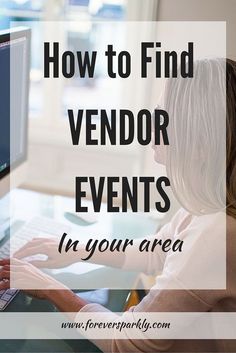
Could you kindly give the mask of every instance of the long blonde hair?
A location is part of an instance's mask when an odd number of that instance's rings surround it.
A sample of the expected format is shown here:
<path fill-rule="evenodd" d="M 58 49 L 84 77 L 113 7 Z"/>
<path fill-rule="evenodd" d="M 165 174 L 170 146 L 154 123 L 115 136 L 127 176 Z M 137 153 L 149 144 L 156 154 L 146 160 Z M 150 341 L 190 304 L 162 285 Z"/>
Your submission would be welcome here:
<path fill-rule="evenodd" d="M 173 192 L 181 205 L 192 213 L 198 215 L 215 212 L 226 209 L 228 214 L 236 217 L 236 97 L 236 63 L 230 60 L 218 59 L 197 60 L 194 64 L 194 78 L 190 79 L 177 78 L 168 80 L 165 92 L 165 108 L 169 114 L 170 120 L 168 133 L 170 142 L 167 151 L 167 159 L 166 163 L 167 173 L 170 179 Z"/>

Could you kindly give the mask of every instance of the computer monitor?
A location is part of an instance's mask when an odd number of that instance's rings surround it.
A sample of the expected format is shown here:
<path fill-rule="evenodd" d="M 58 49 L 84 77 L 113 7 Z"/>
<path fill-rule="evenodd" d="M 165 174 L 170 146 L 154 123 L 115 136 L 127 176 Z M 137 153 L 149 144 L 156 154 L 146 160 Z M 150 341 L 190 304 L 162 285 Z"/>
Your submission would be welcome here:
<path fill-rule="evenodd" d="M 9 173 L 15 171 L 20 177 L 11 179 L 13 180 L 17 179 L 17 183 L 21 183 L 22 179 L 20 169 L 23 168 L 27 158 L 27 138 L 28 116 L 29 80 L 30 56 L 30 29 L 22 27 L 18 27 L 11 30 L 4 31 L 0 31 L 0 121 L 0 197 L 9 191 Z"/>
<path fill-rule="evenodd" d="M 27 157 L 27 150 L 28 140 L 27 136 L 28 126 L 28 110 L 29 88 L 30 52 L 30 29 L 23 27 L 18 27 L 13 29 L 4 31 L 0 31 L 0 226 L 5 216 L 3 216 L 5 207 L 1 205 L 4 195 L 10 191 L 10 186 L 16 187 L 24 181 Z M 10 171 L 11 173 L 11 184 L 10 181 Z"/>

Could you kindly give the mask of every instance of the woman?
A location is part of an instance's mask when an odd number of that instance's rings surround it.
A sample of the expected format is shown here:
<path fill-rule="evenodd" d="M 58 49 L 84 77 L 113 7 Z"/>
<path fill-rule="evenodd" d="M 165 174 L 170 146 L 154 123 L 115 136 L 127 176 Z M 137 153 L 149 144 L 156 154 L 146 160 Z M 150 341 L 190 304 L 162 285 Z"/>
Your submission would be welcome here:
<path fill-rule="evenodd" d="M 167 255 L 160 252 L 149 253 L 143 258 L 143 262 L 134 262 L 138 249 L 134 247 L 124 255 L 112 256 L 113 266 L 139 270 L 154 274 L 161 272 L 156 284 L 138 305 L 130 309 L 131 313 L 155 312 L 158 319 L 158 312 L 220 312 L 236 311 L 236 284 L 234 280 L 236 272 L 236 241 L 235 237 L 236 229 L 236 62 L 227 59 L 225 76 L 225 62 L 221 60 L 203 60 L 195 63 L 194 80 L 175 79 L 169 80 L 166 87 L 163 105 L 170 117 L 170 123 L 168 131 L 170 146 L 154 147 L 156 161 L 166 165 L 172 188 L 182 207 L 169 224 L 163 227 L 158 234 L 158 238 L 169 236 L 184 238 L 188 251 L 184 261 L 176 260 L 176 254 Z M 97 304 L 89 304 L 55 280 L 41 272 L 32 265 L 19 260 L 12 260 L 11 276 L 15 271 L 25 279 L 35 281 L 39 288 L 48 288 L 47 290 L 25 291 L 36 297 L 49 300 L 61 311 L 77 313 L 78 320 L 81 312 L 108 312 L 108 310 Z M 98 340 L 94 343 L 103 351 L 111 352 L 204 351 L 236 351 L 236 342 L 229 340 L 172 340 L 149 339 L 143 340 L 131 339 L 127 330 L 127 340 L 118 340 L 116 334 L 109 340 Z M 64 255 L 58 258 L 57 242 L 52 239 L 43 244 L 40 239 L 35 239 L 15 255 L 19 258 L 44 252 L 48 257 L 47 261 L 34 263 L 34 265 L 49 268 L 66 266 L 76 261 L 76 255 L 74 257 Z M 227 266 L 226 289 L 207 290 L 198 288 L 219 288 L 218 281 L 221 275 L 224 284 L 224 266 L 221 266 L 222 244 L 225 203 L 227 215 Z M 1 268 L 0 278 L 10 279 L 10 260 L 0 261 Z M 93 262 L 105 264 L 110 264 L 110 255 L 105 253 L 101 255 L 97 253 L 93 257 Z M 210 246 L 219 241 L 220 245 L 210 252 Z M 1 282 L 0 289 L 9 287 L 8 282 Z M 124 312 L 122 320 L 126 320 L 128 314 Z M 224 102 L 226 81 L 226 108 Z M 111 320 L 116 320 L 117 316 L 113 314 Z M 226 116 L 226 137 L 224 132 Z M 208 278 L 204 284 L 203 277 Z M 225 168 L 225 153 L 226 155 L 226 171 Z M 225 171 L 226 173 L 226 189 L 225 186 Z M 206 277 L 208 271 L 211 277 Z M 80 252 L 86 251 L 82 247 Z M 205 253 L 204 248 L 208 249 Z"/>

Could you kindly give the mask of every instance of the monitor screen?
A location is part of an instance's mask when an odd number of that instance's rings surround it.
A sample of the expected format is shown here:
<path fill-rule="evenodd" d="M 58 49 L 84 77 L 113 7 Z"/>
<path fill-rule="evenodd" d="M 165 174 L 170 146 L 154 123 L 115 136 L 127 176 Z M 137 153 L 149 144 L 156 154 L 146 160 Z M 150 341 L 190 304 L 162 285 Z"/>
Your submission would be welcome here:
<path fill-rule="evenodd" d="M 0 32 L 0 178 L 9 173 L 10 169 L 17 166 L 27 159 L 27 132 L 28 110 L 29 80 L 29 65 L 30 31 L 26 29 L 19 29 L 12 32 Z"/>

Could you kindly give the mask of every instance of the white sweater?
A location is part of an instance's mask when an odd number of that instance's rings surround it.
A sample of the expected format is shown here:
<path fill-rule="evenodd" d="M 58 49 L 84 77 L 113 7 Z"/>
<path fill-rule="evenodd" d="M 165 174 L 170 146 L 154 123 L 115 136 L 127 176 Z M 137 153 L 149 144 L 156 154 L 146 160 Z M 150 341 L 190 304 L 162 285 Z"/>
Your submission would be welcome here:
<path fill-rule="evenodd" d="M 127 249 L 124 270 L 139 270 L 145 273 L 157 275 L 157 280 L 155 285 L 138 305 L 130 309 L 129 313 L 123 313 L 122 322 L 132 311 L 135 321 L 135 313 L 143 312 L 148 313 L 156 312 L 157 320 L 159 312 L 193 312 L 236 311 L 236 284 L 234 280 L 236 272 L 236 254 L 236 220 L 227 216 L 227 233 L 224 229 L 226 217 L 222 214 L 199 216 L 193 216 L 183 209 L 177 212 L 172 221 L 163 227 L 155 237 L 170 238 L 170 237 L 184 239 L 185 252 L 178 255 L 172 252 L 165 253 L 160 250 L 153 252 L 142 253 L 142 261 L 140 261 L 140 254 L 138 250 L 138 243 L 142 240 L 137 240 L 137 246 Z M 129 329 L 125 331 L 126 339 L 117 339 L 115 329 L 110 340 L 92 340 L 103 352 L 138 352 L 181 351 L 186 352 L 201 351 L 236 351 L 236 341 L 226 340 L 167 340 L 154 339 L 137 340 L 129 338 Z M 82 312 L 91 313 L 91 317 L 96 317 L 96 321 L 99 321 L 99 315 L 109 314 L 109 321 L 121 319 L 117 314 L 111 312 L 99 304 L 88 304 L 81 309 L 77 316 L 78 321 Z M 219 288 L 219 282 L 224 287 L 224 276 L 226 268 L 224 255 L 226 243 L 224 233 L 227 237 L 227 288 L 221 290 L 217 289 L 213 290 L 210 288 Z"/>

